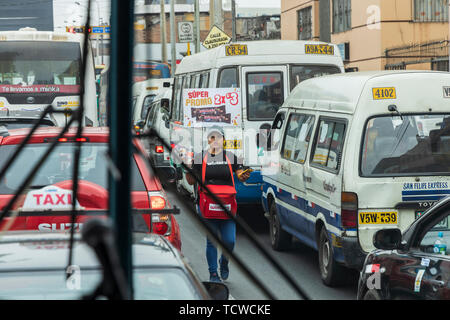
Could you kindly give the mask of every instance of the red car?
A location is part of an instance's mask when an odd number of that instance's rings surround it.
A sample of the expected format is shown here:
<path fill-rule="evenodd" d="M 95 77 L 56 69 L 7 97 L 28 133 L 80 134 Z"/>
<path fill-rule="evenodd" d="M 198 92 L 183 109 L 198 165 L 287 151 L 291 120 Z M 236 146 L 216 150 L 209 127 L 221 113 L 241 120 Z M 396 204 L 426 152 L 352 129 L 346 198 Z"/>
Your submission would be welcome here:
<path fill-rule="evenodd" d="M 26 192 L 17 200 L 13 209 L 22 212 L 50 210 L 63 211 L 72 208 L 72 170 L 76 133 L 76 128 L 71 128 L 66 134 L 37 173 Z M 96 210 L 106 210 L 108 206 L 108 179 L 106 154 L 108 149 L 108 141 L 109 133 L 108 128 L 91 128 L 83 128 L 81 153 L 79 171 L 79 187 L 77 203 L 79 210 L 83 210 L 87 213 L 77 216 L 76 231 L 80 228 L 85 220 L 93 217 L 89 213 Z M 0 183 L 0 209 L 4 208 L 37 162 L 57 136 L 62 128 L 50 127 L 38 129 L 8 170 L 4 178 Z M 131 163 L 131 200 L 133 209 L 165 209 L 172 208 L 158 178 L 151 174 L 144 159 L 139 155 L 134 154 Z M 47 213 L 43 215 L 26 214 L 5 218 L 0 225 L 0 231 L 6 227 L 10 230 L 25 230 L 60 231 L 69 230 L 71 226 L 69 213 L 63 216 Z M 179 225 L 172 214 L 133 214 L 133 220 L 134 226 L 144 227 L 146 231 L 163 235 L 177 248 L 181 251 L 181 243 Z M 15 129 L 3 134 L 0 138 L 0 168 L 2 168 L 29 131 L 29 129 Z M 145 154 L 145 151 L 139 139 L 132 142 Z"/>

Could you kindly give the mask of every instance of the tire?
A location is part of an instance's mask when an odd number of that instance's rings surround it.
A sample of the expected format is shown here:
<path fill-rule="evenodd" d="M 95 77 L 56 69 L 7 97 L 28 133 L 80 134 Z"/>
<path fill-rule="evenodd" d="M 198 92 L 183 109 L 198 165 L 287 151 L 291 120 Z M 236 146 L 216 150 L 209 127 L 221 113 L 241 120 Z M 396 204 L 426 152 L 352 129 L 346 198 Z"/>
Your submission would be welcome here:
<path fill-rule="evenodd" d="M 292 236 L 288 233 L 282 229 L 279 220 L 279 216 L 277 212 L 275 201 L 273 201 L 270 207 L 269 227 L 270 233 L 270 237 L 272 248 L 277 251 L 283 251 L 288 249 L 291 245 L 292 240 Z"/>
<path fill-rule="evenodd" d="M 335 261 L 331 242 L 328 237 L 326 228 L 323 225 L 319 233 L 318 246 L 318 253 L 320 274 L 324 284 L 331 287 L 343 284 L 347 278 L 346 269 Z"/>

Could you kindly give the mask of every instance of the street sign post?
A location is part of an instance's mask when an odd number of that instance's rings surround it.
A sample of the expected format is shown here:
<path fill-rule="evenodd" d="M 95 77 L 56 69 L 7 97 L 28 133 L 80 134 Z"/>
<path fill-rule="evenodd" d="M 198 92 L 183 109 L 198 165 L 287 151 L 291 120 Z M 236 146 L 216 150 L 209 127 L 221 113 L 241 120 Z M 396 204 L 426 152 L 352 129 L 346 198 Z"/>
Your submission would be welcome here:
<path fill-rule="evenodd" d="M 178 42 L 182 43 L 186 43 L 193 42 L 194 40 L 194 31 L 193 22 L 187 21 L 181 21 L 183 22 L 178 22 Z"/>
<path fill-rule="evenodd" d="M 216 26 L 214 25 L 211 29 L 209 33 L 202 44 L 205 48 L 209 49 L 217 47 L 221 45 L 229 43 L 231 41 L 231 37 L 229 37 L 226 33 Z"/>

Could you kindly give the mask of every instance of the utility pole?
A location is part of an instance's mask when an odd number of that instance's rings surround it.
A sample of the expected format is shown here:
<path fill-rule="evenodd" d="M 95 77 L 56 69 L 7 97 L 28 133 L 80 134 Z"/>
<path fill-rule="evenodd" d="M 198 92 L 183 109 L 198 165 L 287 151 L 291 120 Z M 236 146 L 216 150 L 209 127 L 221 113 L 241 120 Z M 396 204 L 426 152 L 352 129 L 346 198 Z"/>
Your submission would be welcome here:
<path fill-rule="evenodd" d="M 236 13 L 235 0 L 231 0 L 231 6 L 232 24 L 232 42 L 235 42 L 236 40 Z"/>
<path fill-rule="evenodd" d="M 210 9 L 209 12 L 209 20 L 210 24 L 209 29 L 211 29 L 215 24 L 215 0 L 209 0 Z"/>
<path fill-rule="evenodd" d="M 214 24 L 222 30 L 224 29 L 223 13 L 222 4 L 222 0 L 211 0 L 209 1 L 214 2 L 214 11 L 212 11 L 212 12 L 214 16 Z"/>
<path fill-rule="evenodd" d="M 167 58 L 166 37 L 166 23 L 165 6 L 165 2 L 166 1 L 162 0 L 160 2 L 160 27 L 161 47 L 161 62 L 166 63 L 167 63 Z"/>
<path fill-rule="evenodd" d="M 194 7 L 194 22 L 195 42 L 195 53 L 199 53 L 200 51 L 200 15 L 199 0 L 195 0 Z"/>
<path fill-rule="evenodd" d="M 174 3 L 175 5 L 175 0 L 170 0 L 170 11 L 171 9 L 170 18 L 170 23 L 171 43 L 171 69 L 172 77 L 175 73 L 176 65 L 176 48 L 175 27 L 175 8 Z"/>

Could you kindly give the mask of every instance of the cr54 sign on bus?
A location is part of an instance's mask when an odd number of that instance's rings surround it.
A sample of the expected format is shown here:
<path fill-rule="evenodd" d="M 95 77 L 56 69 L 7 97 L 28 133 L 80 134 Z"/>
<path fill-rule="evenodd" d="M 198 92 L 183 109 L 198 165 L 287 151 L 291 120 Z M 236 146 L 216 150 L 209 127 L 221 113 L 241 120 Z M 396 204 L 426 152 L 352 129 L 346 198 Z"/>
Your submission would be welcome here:
<path fill-rule="evenodd" d="M 216 125 L 227 126 L 241 126 L 241 96 L 240 89 L 236 88 L 209 88 L 207 89 L 187 89 L 183 91 L 184 125 L 187 127 L 207 127 Z"/>

